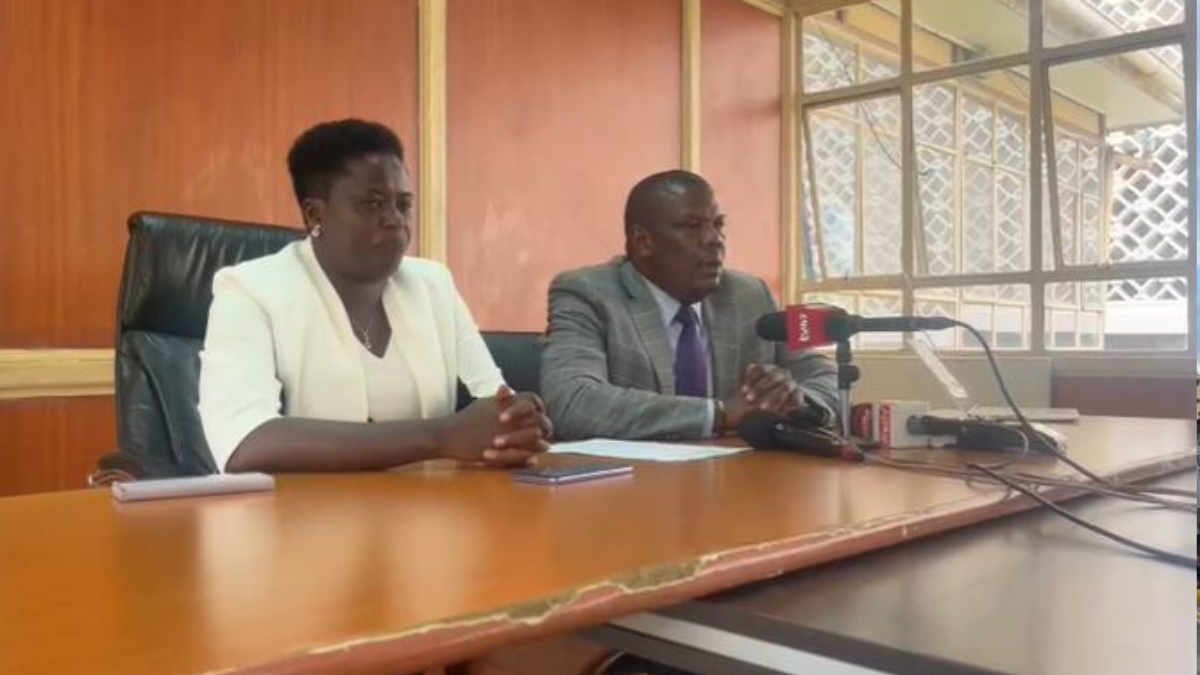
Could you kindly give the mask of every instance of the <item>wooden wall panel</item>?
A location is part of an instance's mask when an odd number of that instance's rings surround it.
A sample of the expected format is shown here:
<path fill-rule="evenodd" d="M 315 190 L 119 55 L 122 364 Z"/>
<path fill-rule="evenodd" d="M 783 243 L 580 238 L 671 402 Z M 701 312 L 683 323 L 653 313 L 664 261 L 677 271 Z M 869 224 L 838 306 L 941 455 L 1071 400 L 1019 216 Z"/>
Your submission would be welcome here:
<path fill-rule="evenodd" d="M 5 221 L 0 247 L 0 347 L 111 346 L 114 306 L 125 239 L 125 218 L 136 209 L 157 209 L 287 224 L 299 222 L 286 171 L 285 153 L 296 135 L 317 121 L 353 115 L 388 122 L 402 137 L 416 160 L 416 0 L 0 0 L 0 169 Z"/>
<path fill-rule="evenodd" d="M 113 397 L 49 398 L 0 402 L 0 496 L 86 487 L 86 475 L 92 471 L 98 458 L 116 447 L 115 411 Z"/>
<path fill-rule="evenodd" d="M 779 299 L 782 270 L 781 265 L 781 74 L 780 69 L 781 19 L 738 0 L 703 0 L 701 26 L 701 172 L 712 183 L 728 219 L 728 266 L 763 277 Z"/>
<path fill-rule="evenodd" d="M 644 175 L 679 165 L 680 7 L 679 0 L 611 0 L 588 3 L 551 2 L 546 0 L 475 0 L 449 2 L 447 59 L 448 133 L 448 257 L 460 289 L 483 329 L 544 329 L 547 286 L 554 274 L 570 268 L 603 262 L 623 251 L 622 207 L 629 188 Z"/>

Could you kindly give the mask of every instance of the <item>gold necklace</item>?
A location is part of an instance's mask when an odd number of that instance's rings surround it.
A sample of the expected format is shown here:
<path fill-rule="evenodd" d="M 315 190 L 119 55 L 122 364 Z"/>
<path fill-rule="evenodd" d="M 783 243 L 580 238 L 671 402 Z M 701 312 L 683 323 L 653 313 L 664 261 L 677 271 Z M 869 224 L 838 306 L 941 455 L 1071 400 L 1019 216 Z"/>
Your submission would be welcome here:
<path fill-rule="evenodd" d="M 370 329 L 372 328 L 378 313 L 373 311 L 370 319 L 365 328 L 361 328 L 347 312 L 347 316 L 360 342 L 366 350 L 373 351 L 373 348 L 369 333 Z"/>

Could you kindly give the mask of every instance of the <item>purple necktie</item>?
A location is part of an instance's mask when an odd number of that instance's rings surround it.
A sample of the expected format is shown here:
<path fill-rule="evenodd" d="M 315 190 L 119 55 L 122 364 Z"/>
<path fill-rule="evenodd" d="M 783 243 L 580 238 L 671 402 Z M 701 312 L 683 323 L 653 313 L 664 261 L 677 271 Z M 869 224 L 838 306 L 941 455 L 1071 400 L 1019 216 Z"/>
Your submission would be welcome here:
<path fill-rule="evenodd" d="M 706 398 L 708 394 L 707 375 L 707 367 L 704 349 L 699 336 L 696 314 L 691 307 L 686 305 L 681 307 L 674 320 L 683 326 L 676 349 L 675 359 L 676 395 Z"/>

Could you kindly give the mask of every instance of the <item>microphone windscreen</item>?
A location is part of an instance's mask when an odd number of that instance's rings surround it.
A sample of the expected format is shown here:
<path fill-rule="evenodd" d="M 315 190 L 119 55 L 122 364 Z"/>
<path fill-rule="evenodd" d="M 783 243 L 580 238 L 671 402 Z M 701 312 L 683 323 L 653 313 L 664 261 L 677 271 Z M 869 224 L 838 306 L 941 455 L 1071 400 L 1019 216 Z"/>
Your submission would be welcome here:
<path fill-rule="evenodd" d="M 784 419 L 775 413 L 759 410 L 755 410 L 747 413 L 743 416 L 738 426 L 739 435 L 755 449 L 779 449 L 779 444 L 775 436 L 775 425 Z"/>
<path fill-rule="evenodd" d="M 774 312 L 761 316 L 756 323 L 756 332 L 759 337 L 765 340 L 775 342 L 787 342 L 788 338 L 786 316 L 786 312 Z"/>

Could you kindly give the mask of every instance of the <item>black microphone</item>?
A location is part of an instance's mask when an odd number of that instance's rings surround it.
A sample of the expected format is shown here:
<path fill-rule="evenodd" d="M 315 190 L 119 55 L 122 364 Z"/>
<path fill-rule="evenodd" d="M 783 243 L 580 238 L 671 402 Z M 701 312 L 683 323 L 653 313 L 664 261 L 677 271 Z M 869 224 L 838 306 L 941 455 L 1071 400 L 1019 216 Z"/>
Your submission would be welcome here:
<path fill-rule="evenodd" d="M 850 314 L 835 306 L 818 304 L 788 306 L 784 311 L 767 314 L 760 317 L 756 324 L 756 331 L 759 337 L 767 341 L 788 343 L 790 350 L 805 349 L 839 342 L 861 332 L 912 332 L 952 328 L 956 325 L 952 319 L 940 317 L 900 316 L 876 317 L 863 317 Z"/>
<path fill-rule="evenodd" d="M 754 448 L 769 450 L 789 450 L 820 457 L 839 459 L 855 462 L 862 462 L 866 459 L 864 453 L 830 431 L 818 428 L 802 428 L 789 422 L 781 416 L 767 411 L 755 410 L 745 414 L 738 426 L 739 435 Z"/>
<path fill-rule="evenodd" d="M 1056 453 L 1061 450 L 1059 442 L 1045 431 L 1032 427 L 1033 435 L 1028 434 L 1030 430 L 1015 422 L 992 421 L 975 419 L 959 419 L 923 415 L 910 417 L 906 423 L 909 433 L 939 436 L 953 436 L 955 447 L 976 450 L 1007 450 L 1021 447 L 1027 442 L 1030 450 L 1042 452 Z"/>

